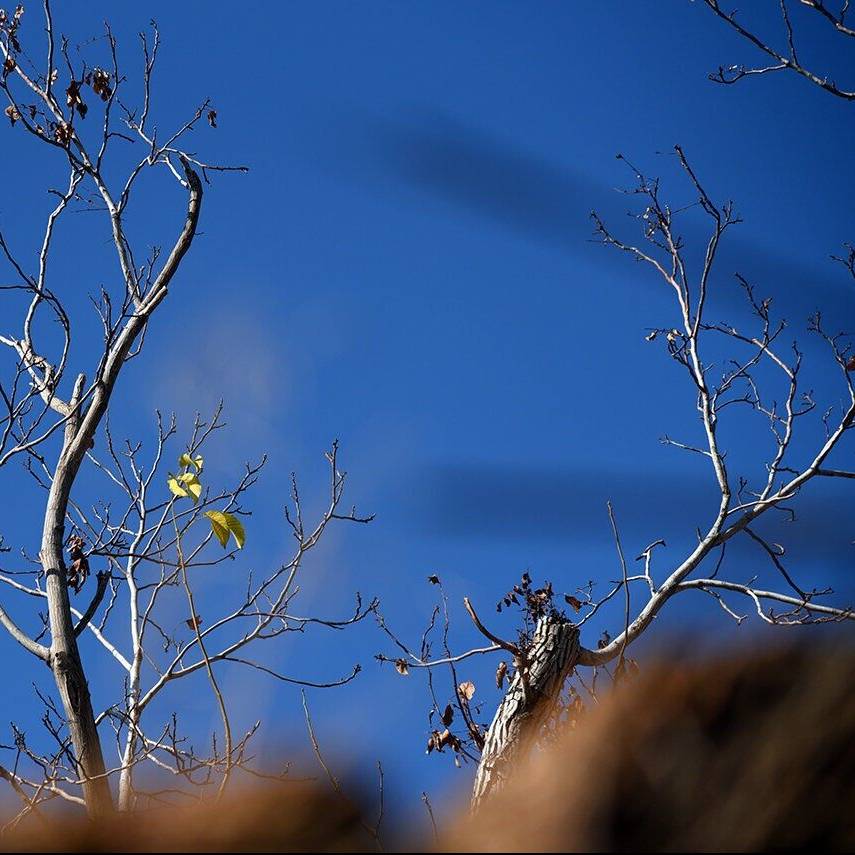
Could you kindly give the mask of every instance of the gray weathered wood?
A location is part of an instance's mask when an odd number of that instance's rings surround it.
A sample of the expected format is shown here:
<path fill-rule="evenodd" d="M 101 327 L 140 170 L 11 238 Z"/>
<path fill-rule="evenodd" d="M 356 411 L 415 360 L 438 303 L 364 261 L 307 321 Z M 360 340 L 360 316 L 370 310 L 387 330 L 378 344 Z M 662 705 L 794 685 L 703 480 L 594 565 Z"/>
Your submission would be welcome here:
<path fill-rule="evenodd" d="M 475 781 L 472 798 L 473 811 L 491 793 L 499 789 L 535 739 L 554 708 L 563 684 L 578 661 L 580 652 L 579 633 L 575 626 L 559 615 L 545 616 L 539 620 L 530 646 L 526 653 L 526 668 L 524 674 L 518 671 L 511 683 L 487 732 Z"/>

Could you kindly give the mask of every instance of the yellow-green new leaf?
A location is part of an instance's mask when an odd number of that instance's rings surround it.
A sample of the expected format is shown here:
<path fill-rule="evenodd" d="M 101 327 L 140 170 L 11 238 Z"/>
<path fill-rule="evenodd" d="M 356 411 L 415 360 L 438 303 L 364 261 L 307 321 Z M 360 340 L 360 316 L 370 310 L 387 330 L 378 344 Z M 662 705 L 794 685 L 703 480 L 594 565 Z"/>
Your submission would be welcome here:
<path fill-rule="evenodd" d="M 225 514 L 228 521 L 229 529 L 239 549 L 242 549 L 245 543 L 246 538 L 244 526 L 238 518 L 230 514 Z"/>
<path fill-rule="evenodd" d="M 210 520 L 213 532 L 219 541 L 221 545 L 225 548 L 230 535 L 234 537 L 235 542 L 238 548 L 242 549 L 245 543 L 246 538 L 244 526 L 238 518 L 232 514 L 219 511 L 208 511 L 204 513 Z"/>
<path fill-rule="evenodd" d="M 195 473 L 183 473 L 182 475 L 178 476 L 180 481 L 182 482 L 193 500 L 194 504 L 196 504 L 201 496 L 202 490 L 202 485 Z"/>
<path fill-rule="evenodd" d="M 170 491 L 176 496 L 181 498 L 186 497 L 189 495 L 185 488 L 180 484 L 175 476 L 170 475 L 167 481 L 167 485 Z"/>
<path fill-rule="evenodd" d="M 178 475 L 170 475 L 167 481 L 167 486 L 174 495 L 181 498 L 190 497 L 196 505 L 201 496 L 202 490 L 202 485 L 195 473 L 182 473 Z"/>
<path fill-rule="evenodd" d="M 203 457 L 200 455 L 193 457 L 188 453 L 184 452 L 179 458 L 178 463 L 180 467 L 188 468 L 192 466 L 196 471 L 197 473 L 201 472 L 203 465 Z"/>
<path fill-rule="evenodd" d="M 226 547 L 230 534 L 228 527 L 225 522 L 224 514 L 218 511 L 208 511 L 204 513 L 209 518 L 213 532 L 222 546 Z"/>

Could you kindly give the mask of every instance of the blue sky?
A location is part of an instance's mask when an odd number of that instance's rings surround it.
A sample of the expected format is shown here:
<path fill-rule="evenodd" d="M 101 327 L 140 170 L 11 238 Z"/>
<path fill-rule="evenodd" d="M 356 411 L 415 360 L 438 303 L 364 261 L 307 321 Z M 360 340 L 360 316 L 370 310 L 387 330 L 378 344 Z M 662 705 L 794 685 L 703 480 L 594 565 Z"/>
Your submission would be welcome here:
<path fill-rule="evenodd" d="M 699 3 L 665 0 L 659 3 L 145 3 L 57 11 L 59 26 L 79 41 L 110 16 L 129 78 L 139 66 L 135 33 L 155 17 L 164 40 L 155 80 L 155 118 L 166 129 L 209 95 L 218 109 L 218 129 L 199 128 L 192 144 L 206 159 L 249 164 L 248 176 L 216 176 L 206 195 L 200 234 L 113 405 L 113 428 L 145 440 L 155 407 L 187 416 L 224 398 L 230 429 L 208 451 L 209 479 L 234 477 L 243 460 L 268 452 L 271 460 L 250 502 L 249 545 L 233 573 L 279 561 L 289 544 L 281 513 L 291 469 L 299 473 L 307 502 L 318 509 L 326 482 L 322 451 L 339 436 L 352 501 L 378 517 L 370 527 L 337 527 L 306 569 L 303 611 L 345 612 L 355 590 L 380 598 L 389 624 L 415 645 L 436 598 L 426 575 L 442 576 L 454 609 L 456 647 L 477 643 L 459 603 L 468 594 L 487 613 L 525 568 L 563 590 L 619 575 L 604 502 L 613 500 L 628 554 L 664 536 L 663 572 L 715 509 L 715 483 L 701 462 L 658 443 L 664 432 L 689 441 L 698 435 L 692 390 L 659 345 L 643 339 L 648 328 L 675 322 L 669 293 L 643 268 L 593 242 L 588 213 L 595 207 L 621 234 L 636 235 L 624 212 L 633 201 L 613 190 L 632 181 L 618 151 L 662 181 L 675 206 L 692 200 L 670 151 L 680 143 L 715 200 L 734 199 L 743 219 L 723 247 L 711 309 L 739 323 L 747 321 L 732 274 L 739 270 L 790 319 L 808 354 L 806 373 L 823 403 L 839 400 L 826 354 L 800 330 L 817 307 L 844 328 L 855 303 L 853 284 L 827 257 L 853 238 L 852 108 L 793 77 L 776 76 L 722 88 L 706 80 L 708 71 L 755 56 Z M 365 670 L 357 681 L 334 694 L 311 694 L 317 729 L 331 752 L 346 751 L 358 772 L 382 760 L 395 807 L 416 811 L 424 788 L 441 803 L 470 780 L 445 757 L 424 757 L 429 697 L 419 675 L 402 678 L 371 660 L 390 645 L 367 622 L 351 634 L 320 634 L 268 651 L 269 661 L 295 676 L 331 678 L 360 660 Z M 789 565 L 808 585 L 829 583 L 851 595 L 852 493 L 832 483 L 805 492 L 800 528 L 767 529 L 789 547 Z M 47 202 L 39 195 L 59 165 L 5 128 L 1 139 L 8 169 L 0 223 L 27 244 Z M 296 691 L 230 674 L 239 720 L 265 719 L 264 739 L 293 756 L 306 752 Z M 57 262 L 74 303 L 114 275 L 105 225 L 83 214 L 70 226 Z M 134 212 L 133 230 L 143 245 L 164 241 L 180 219 L 180 191 L 164 177 L 150 184 Z M 758 630 L 729 624 L 709 601 L 687 597 L 661 617 L 661 633 L 695 630 L 732 643 Z M 32 552 L 39 536 L 39 497 L 16 475 L 4 473 L 6 524 Z M 8 640 L 0 648 L 16 680 L 0 703 L 0 720 L 27 717 L 37 670 Z M 765 425 L 739 422 L 725 436 L 732 458 L 750 467 L 769 446 Z M 806 55 L 834 63 L 839 45 L 801 9 Z M 109 702 L 120 678 L 110 662 L 88 647 L 96 701 Z M 216 725 L 213 704 L 199 694 L 185 702 L 197 734 Z M 753 2 L 743 14 L 779 39 L 777 3 Z M 499 695 L 489 684 L 495 662 L 472 665 L 488 721 Z M 733 550 L 733 575 L 753 575 L 763 556 L 749 547 Z M 685 229 L 689 243 L 702 237 L 703 221 L 689 213 Z M 833 71 L 855 78 L 851 55 Z"/>

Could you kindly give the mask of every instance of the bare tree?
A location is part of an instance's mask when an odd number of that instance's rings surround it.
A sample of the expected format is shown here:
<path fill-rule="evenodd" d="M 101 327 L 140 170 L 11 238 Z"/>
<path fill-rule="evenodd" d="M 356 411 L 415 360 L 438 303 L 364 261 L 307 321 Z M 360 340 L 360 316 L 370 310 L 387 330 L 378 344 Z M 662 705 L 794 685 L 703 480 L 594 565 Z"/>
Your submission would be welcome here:
<path fill-rule="evenodd" d="M 339 469 L 337 443 L 327 454 L 330 500 L 313 525 L 305 521 L 295 478 L 287 518 L 297 546 L 281 566 L 256 578 L 246 575 L 233 603 L 204 618 L 196 612 L 193 570 L 232 559 L 244 540 L 242 500 L 264 464 L 248 465 L 235 487 L 215 491 L 203 483 L 203 445 L 223 424 L 219 409 L 208 423 L 197 419 L 188 443 L 178 444 L 175 421 L 158 418 L 152 453 L 146 453 L 142 442 L 114 442 L 108 423 L 110 402 L 125 364 L 140 353 L 149 321 L 166 298 L 197 232 L 205 183 L 213 172 L 246 170 L 206 162 L 187 149 L 185 139 L 200 125 L 217 126 L 217 113 L 206 99 L 172 133 L 159 133 L 152 120 L 152 81 L 159 45 L 158 28 L 141 37 L 143 64 L 139 108 L 132 107 L 110 26 L 90 50 L 102 49 L 98 64 L 91 65 L 54 27 L 50 2 L 44 0 L 45 53 L 37 65 L 23 46 L 24 8 L 0 15 L 1 88 L 12 133 L 23 133 L 69 171 L 66 189 L 56 191 L 35 259 L 16 252 L 5 232 L 0 232 L 0 246 L 12 278 L 0 285 L 5 303 L 0 341 L 10 358 L 0 384 L 0 467 L 20 460 L 46 495 L 36 569 L 5 569 L 0 578 L 7 587 L 46 607 L 41 633 L 29 632 L 1 606 L 0 621 L 14 640 L 53 671 L 60 703 L 43 694 L 45 726 L 54 744 L 49 751 L 36 750 L 20 728 L 13 726 L 13 762 L 0 771 L 24 803 L 21 816 L 38 811 L 40 803 L 57 797 L 83 805 L 96 818 L 114 810 L 111 781 L 117 779 L 119 807 L 132 808 L 139 795 L 133 770 L 144 761 L 188 784 L 224 788 L 234 768 L 246 767 L 248 734 L 235 738 L 214 665 L 227 661 L 304 686 L 335 686 L 357 674 L 322 682 L 287 677 L 246 656 L 246 647 L 318 624 L 339 629 L 361 620 L 376 607 L 358 599 L 353 615 L 338 621 L 294 614 L 296 582 L 303 560 L 333 520 L 370 521 L 340 509 L 346 475 Z M 73 334 L 85 321 L 72 316 L 62 270 L 51 265 L 61 224 L 80 207 L 98 217 L 111 238 L 120 275 L 119 287 L 91 299 L 103 330 L 100 355 L 87 374 L 69 375 L 69 365 L 80 364 Z M 206 674 L 222 718 L 224 745 L 201 757 L 179 733 L 177 714 L 154 726 L 143 718 L 153 701 L 176 682 L 197 672 Z M 166 169 L 182 196 L 174 218 L 183 217 L 169 252 L 152 249 L 142 263 L 127 230 L 127 211 L 145 174 Z M 90 633 L 120 670 L 115 703 L 95 713 L 78 645 L 83 632 Z M 100 480 L 99 501 L 89 508 L 78 496 L 81 474 Z M 113 767 L 106 765 L 99 728 L 114 730 L 118 759 Z M 163 613 L 184 608 L 183 635 L 164 623 Z M 177 473 L 163 472 L 174 445 Z M 78 608 L 71 597 L 88 591 L 88 605 Z M 174 790 L 171 784 L 148 798 L 159 799 Z M 121 174 L 124 161 L 128 169 L 118 184 L 106 176 Z M 87 583 L 90 564 L 98 566 L 97 578 Z M 124 627 L 116 621 L 126 608 Z M 17 330 L 9 329 L 18 310 Z"/>
<path fill-rule="evenodd" d="M 808 482 L 855 478 L 855 471 L 835 465 L 832 457 L 848 445 L 855 420 L 855 351 L 850 337 L 830 327 L 819 312 L 810 319 L 807 332 L 820 340 L 837 378 L 841 401 L 822 408 L 800 379 L 804 355 L 797 342 L 786 338 L 787 323 L 773 315 L 770 298 L 758 296 L 755 285 L 737 275 L 753 322 L 743 328 L 709 316 L 708 299 L 717 272 L 716 261 L 723 238 L 740 220 L 731 201 L 715 203 L 679 145 L 673 151 L 692 198 L 676 206 L 665 201 L 659 181 L 628 163 L 635 183 L 627 192 L 639 205 L 632 213 L 641 228 L 637 240 L 618 235 L 594 212 L 592 216 L 597 240 L 624 253 L 653 273 L 673 297 L 674 319 L 647 333 L 648 342 L 663 342 L 668 356 L 681 367 L 695 396 L 701 439 L 693 443 L 665 436 L 664 443 L 695 455 L 710 467 L 719 496 L 695 545 L 662 573 L 655 571 L 654 554 L 665 542 L 658 536 L 637 556 L 641 571 L 629 573 L 612 507 L 608 506 L 622 577 L 597 597 L 592 585 L 563 596 L 572 616 L 556 606 L 551 584 L 535 588 L 527 572 L 497 607 L 521 606 L 525 624 L 516 641 L 501 638 L 486 626 L 470 601 L 463 603 L 476 629 L 489 643 L 454 654 L 448 647 L 448 607 L 444 597 L 444 656 L 432 656 L 428 640 L 440 613 L 436 610 L 417 653 L 380 621 L 403 655 L 380 654 L 377 659 L 394 662 L 398 671 L 451 669 L 453 702 L 446 709 L 434 692 L 431 720 L 440 716 L 445 730 L 434 729 L 427 750 L 451 748 L 457 758 L 473 758 L 477 763 L 472 800 L 473 809 L 507 780 L 519 759 L 534 743 L 548 739 L 557 718 L 572 718 L 585 690 L 594 696 L 599 671 L 619 680 L 635 664 L 627 656 L 627 647 L 647 631 L 662 608 L 683 592 L 702 591 L 739 624 L 748 617 L 737 604 L 743 600 L 767 625 L 786 626 L 855 620 L 853 604 L 833 602 L 831 587 L 803 587 L 785 565 L 783 547 L 768 540 L 757 525 L 761 519 L 780 513 L 793 518 L 799 496 Z M 800 64 L 785 0 L 780 1 L 790 48 L 779 53 L 735 21 L 712 0 L 704 0 L 721 17 L 777 62 L 773 67 L 750 69 L 738 65 L 720 69 L 713 79 L 726 84 L 750 75 L 790 69 L 838 97 L 851 99 L 854 95 Z M 772 441 L 770 450 L 757 446 L 754 462 L 763 461 L 765 474 L 761 482 L 733 470 L 721 437 L 721 423 L 740 409 L 755 415 Z M 508 679 L 505 695 L 486 730 L 473 718 L 469 694 L 457 680 L 456 666 L 472 656 L 504 655 L 495 676 L 500 690 Z M 753 540 L 765 557 L 766 571 L 733 569 L 725 559 L 727 545 L 741 536 Z M 621 625 L 588 647 L 580 641 L 587 623 L 612 601 L 623 604 Z M 681 234 L 681 218 L 688 209 L 702 211 L 709 228 L 705 246 L 687 247 Z M 853 34 L 846 22 L 848 3 L 835 15 L 821 2 L 804 2 L 845 37 Z M 855 250 L 837 259 L 855 279 Z M 590 684 L 581 675 L 583 665 L 594 669 Z M 451 722 L 462 722 L 462 733 L 453 733 Z"/>
<path fill-rule="evenodd" d="M 766 75 L 781 71 L 794 72 L 830 94 L 848 101 L 855 101 L 855 90 L 852 86 L 840 85 L 826 73 L 815 69 L 801 59 L 797 48 L 798 40 L 787 0 L 779 0 L 780 13 L 786 42 L 786 47 L 776 47 L 771 40 L 757 33 L 737 19 L 737 11 L 725 12 L 717 0 L 702 0 L 708 7 L 742 37 L 766 56 L 771 64 L 752 66 L 733 64 L 719 67 L 717 71 L 709 75 L 710 79 L 721 84 L 731 84 L 750 76 Z M 850 10 L 848 0 L 842 0 L 834 5 L 818 0 L 800 0 L 799 5 L 810 10 L 844 39 L 855 38 L 855 27 L 848 18 Z"/>

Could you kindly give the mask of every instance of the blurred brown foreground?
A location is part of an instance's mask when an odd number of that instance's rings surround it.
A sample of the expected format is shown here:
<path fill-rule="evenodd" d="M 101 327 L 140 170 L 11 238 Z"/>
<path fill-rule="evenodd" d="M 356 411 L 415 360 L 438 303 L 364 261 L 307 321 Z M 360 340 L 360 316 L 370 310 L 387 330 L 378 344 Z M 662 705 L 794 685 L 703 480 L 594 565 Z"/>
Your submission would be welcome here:
<path fill-rule="evenodd" d="M 440 823 L 440 849 L 447 851 L 754 851 L 814 848 L 835 851 L 855 850 L 855 655 L 851 649 L 800 647 L 756 656 L 689 664 L 659 662 L 613 692 L 547 752 L 539 753 L 506 790 L 493 796 L 475 818 L 468 818 L 462 794 L 460 818 Z M 376 851 L 375 843 L 362 825 L 356 808 L 318 783 L 260 790 L 214 805 L 118 818 L 95 827 L 80 818 L 50 827 L 34 819 L 0 839 L 2 851 L 181 851 Z M 433 841 L 414 839 L 407 844 L 410 851 L 437 848 Z"/>
<path fill-rule="evenodd" d="M 696 664 L 662 662 L 645 670 L 637 680 L 614 691 L 575 732 L 566 733 L 558 750 L 536 758 L 510 788 L 494 797 L 475 821 L 457 827 L 447 848 L 480 851 L 754 851 L 812 849 L 843 851 L 855 850 L 855 651 L 847 648 L 801 648 Z"/>

